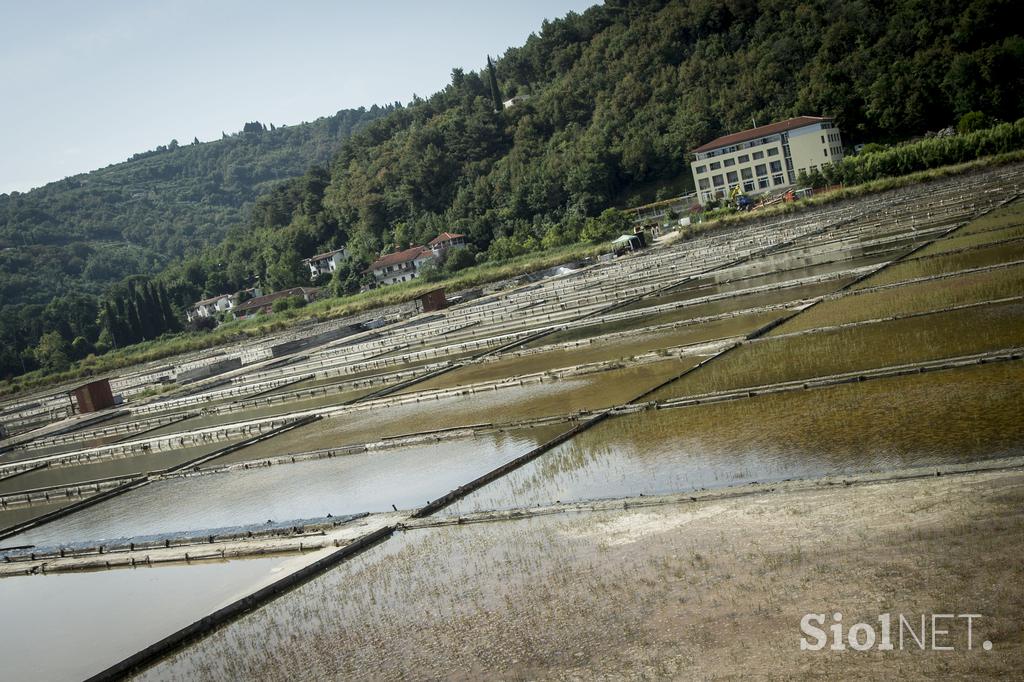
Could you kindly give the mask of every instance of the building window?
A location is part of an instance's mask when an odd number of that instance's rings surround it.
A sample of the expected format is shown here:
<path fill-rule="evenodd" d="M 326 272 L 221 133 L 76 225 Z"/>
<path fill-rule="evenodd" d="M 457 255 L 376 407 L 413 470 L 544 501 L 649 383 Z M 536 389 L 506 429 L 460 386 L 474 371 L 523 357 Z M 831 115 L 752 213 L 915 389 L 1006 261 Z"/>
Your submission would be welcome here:
<path fill-rule="evenodd" d="M 728 167 L 736 165 L 735 164 L 735 160 L 731 158 L 728 158 L 723 161 L 724 166 Z"/>
<path fill-rule="evenodd" d="M 825 157 L 828 157 L 828 149 L 824 149 L 823 152 Z"/>
<path fill-rule="evenodd" d="M 721 166 L 720 162 L 712 162 L 709 166 L 711 170 L 717 170 L 721 168 Z"/>
<path fill-rule="evenodd" d="M 700 189 L 705 190 L 710 189 L 710 181 L 706 178 L 701 178 L 698 182 Z"/>
<path fill-rule="evenodd" d="M 754 160 L 764 159 L 764 152 L 762 151 L 755 151 L 752 156 Z"/>
<path fill-rule="evenodd" d="M 695 172 L 699 174 L 702 173 L 706 172 L 706 165 L 702 165 L 700 166 L 695 167 Z"/>
<path fill-rule="evenodd" d="M 772 179 L 774 185 L 778 186 L 783 184 L 783 177 L 780 173 L 779 175 L 774 175 Z"/>
<path fill-rule="evenodd" d="M 749 162 L 749 156 L 745 154 L 744 155 L 740 155 L 736 160 L 740 163 L 745 163 Z"/>
<path fill-rule="evenodd" d="M 717 188 L 724 185 L 724 177 L 720 174 L 713 176 L 713 183 Z"/>
<path fill-rule="evenodd" d="M 754 182 L 751 180 L 747 180 L 749 181 L 745 181 L 743 185 L 743 189 L 745 192 L 749 192 L 754 190 Z"/>
<path fill-rule="evenodd" d="M 798 171 L 798 173 L 806 173 L 806 169 L 804 168 L 799 168 Z"/>
<path fill-rule="evenodd" d="M 779 151 L 777 147 L 772 147 L 767 150 L 768 157 L 769 156 L 774 156 L 778 155 Z"/>
<path fill-rule="evenodd" d="M 752 179 L 752 171 L 748 166 L 747 168 L 744 168 L 740 171 L 742 179 L 747 180 Z"/>
<path fill-rule="evenodd" d="M 826 143 L 825 142 L 825 136 L 823 135 L 822 134 L 821 139 L 822 144 Z"/>
<path fill-rule="evenodd" d="M 727 173 L 727 179 L 730 185 L 734 183 L 738 182 L 738 175 L 736 171 L 732 171 Z"/>
<path fill-rule="evenodd" d="M 771 161 L 770 164 L 770 168 L 772 173 L 780 173 L 782 170 L 782 165 L 780 161 Z"/>
<path fill-rule="evenodd" d="M 764 176 L 768 173 L 766 164 L 759 164 L 755 166 L 755 171 L 758 176 Z"/>
<path fill-rule="evenodd" d="M 758 185 L 760 189 L 765 189 L 769 188 L 769 180 L 766 178 L 759 178 L 758 181 Z"/>

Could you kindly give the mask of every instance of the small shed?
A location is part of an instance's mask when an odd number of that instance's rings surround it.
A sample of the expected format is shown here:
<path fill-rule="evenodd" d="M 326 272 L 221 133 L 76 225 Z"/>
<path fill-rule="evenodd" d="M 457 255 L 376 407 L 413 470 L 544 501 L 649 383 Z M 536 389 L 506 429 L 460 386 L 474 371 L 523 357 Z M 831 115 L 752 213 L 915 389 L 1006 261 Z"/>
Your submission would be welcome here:
<path fill-rule="evenodd" d="M 447 307 L 447 302 L 443 287 L 430 291 L 420 296 L 419 300 L 422 312 L 431 312 L 441 310 Z"/>
<path fill-rule="evenodd" d="M 108 379 L 99 379 L 76 388 L 68 393 L 74 397 L 78 413 L 87 413 L 113 407 L 115 403 Z"/>

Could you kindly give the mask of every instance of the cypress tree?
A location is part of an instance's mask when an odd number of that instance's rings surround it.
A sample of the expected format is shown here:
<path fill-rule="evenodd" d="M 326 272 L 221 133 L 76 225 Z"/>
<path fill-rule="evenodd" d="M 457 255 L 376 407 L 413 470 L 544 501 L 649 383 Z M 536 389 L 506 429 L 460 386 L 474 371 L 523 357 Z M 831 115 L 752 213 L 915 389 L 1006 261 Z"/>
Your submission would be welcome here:
<path fill-rule="evenodd" d="M 180 329 L 180 324 L 171 307 L 167 290 L 163 283 L 159 283 L 156 292 L 157 293 L 158 303 L 162 319 L 162 330 L 165 331 L 169 330 L 176 331 Z"/>
<path fill-rule="evenodd" d="M 490 87 L 495 112 L 499 112 L 503 111 L 503 99 L 499 88 L 493 63 L 489 55 L 487 58 L 487 65 L 489 77 Z"/>

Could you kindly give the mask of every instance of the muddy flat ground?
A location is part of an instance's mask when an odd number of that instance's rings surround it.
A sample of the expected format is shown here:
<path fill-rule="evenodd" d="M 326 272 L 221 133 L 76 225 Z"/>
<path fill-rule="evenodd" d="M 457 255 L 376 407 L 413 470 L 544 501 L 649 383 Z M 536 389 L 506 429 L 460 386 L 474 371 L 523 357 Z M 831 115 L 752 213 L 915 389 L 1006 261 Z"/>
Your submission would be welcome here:
<path fill-rule="evenodd" d="M 1019 469 L 764 494 L 618 510 L 565 512 L 522 519 L 413 529 L 220 631 L 148 671 L 147 679 L 324 679 L 350 676 L 383 679 L 601 679 L 862 678 L 1010 678 L 1024 668 L 1021 616 L 1024 609 L 1024 475 Z M 845 628 L 862 621 L 878 626 L 879 613 L 904 614 L 920 635 L 920 614 L 982 614 L 973 621 L 973 650 L 967 650 L 964 620 L 955 621 L 936 643 L 956 646 L 954 651 L 920 651 L 907 633 L 902 651 L 800 651 L 800 620 L 806 613 L 842 613 Z"/>

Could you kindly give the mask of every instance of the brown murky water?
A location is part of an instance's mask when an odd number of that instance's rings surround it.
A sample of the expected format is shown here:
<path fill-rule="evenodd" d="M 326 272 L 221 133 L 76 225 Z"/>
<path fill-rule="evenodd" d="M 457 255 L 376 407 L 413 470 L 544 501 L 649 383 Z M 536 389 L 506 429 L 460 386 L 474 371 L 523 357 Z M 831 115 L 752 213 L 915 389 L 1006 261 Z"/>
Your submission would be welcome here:
<path fill-rule="evenodd" d="M 425 399 L 421 402 L 387 406 L 327 418 L 246 448 L 231 456 L 234 460 L 262 458 L 352 444 L 377 441 L 381 438 L 474 424 L 503 423 L 533 418 L 566 414 L 618 405 L 686 369 L 703 359 L 697 356 L 671 359 L 539 384 L 530 384 L 471 394 L 435 399 Z"/>
<path fill-rule="evenodd" d="M 989 458 L 1024 455 L 1024 420 L 1020 419 L 1019 389 L 1024 383 L 1024 361 L 1008 362 L 683 408 L 641 412 L 609 419 L 441 512 L 446 515 L 601 498 L 669 493 L 739 484 L 972 461 Z"/>
<path fill-rule="evenodd" d="M 414 509 L 523 454 L 569 428 L 562 424 L 514 431 L 487 433 L 468 437 L 274 466 L 159 481 L 8 539 L 7 544 L 50 546 L 75 541 L 98 540 L 240 525 L 376 511 L 392 511 L 392 504 L 401 509 Z"/>
<path fill-rule="evenodd" d="M 17 524 L 36 518 L 50 512 L 54 511 L 77 500 L 64 501 L 38 505 L 14 507 L 0 511 L 0 529 L 5 529 Z M 11 543 L 4 540 L 0 540 L 0 547 L 13 545 Z"/>
<path fill-rule="evenodd" d="M 150 453 L 80 465 L 48 468 L 30 472 L 9 480 L 0 481 L 0 493 L 9 493 L 43 487 L 61 485 L 73 485 L 86 481 L 110 477 L 138 474 L 161 470 L 180 464 L 227 446 L 240 439 L 234 441 L 224 441 L 192 447 Z"/>
<path fill-rule="evenodd" d="M 961 230 L 959 234 L 970 234 L 978 232 L 995 230 L 1024 224 L 1024 200 L 1018 199 L 1008 205 L 993 211 L 984 216 L 973 221 Z"/>
<path fill-rule="evenodd" d="M 895 264 L 857 284 L 854 288 L 859 289 L 972 268 L 982 267 L 1024 259 L 1024 239 L 1014 242 L 916 258 Z"/>
<path fill-rule="evenodd" d="M 698 370 L 659 391 L 651 397 L 658 400 L 811 378 L 887 366 L 979 353 L 1024 345 L 1024 303 L 992 305 L 793 336 L 772 337 L 742 346 L 711 361 Z"/>
<path fill-rule="evenodd" d="M 548 336 L 525 347 L 532 347 L 574 341 L 603 334 L 633 330 L 641 330 L 646 327 L 683 321 L 772 305 L 776 305 L 811 298 L 833 292 L 852 281 L 851 277 L 808 285 L 804 285 L 742 295 L 694 305 L 641 317 L 571 328 Z"/>
<path fill-rule="evenodd" d="M 915 255 L 924 256 L 948 252 L 973 247 L 990 244 L 1004 240 L 1015 239 L 1024 237 L 1024 223 L 1013 226 L 980 232 L 966 233 L 958 232 L 924 248 Z"/>
<path fill-rule="evenodd" d="M 299 400 L 277 403 L 217 414 L 201 415 L 160 430 L 152 435 L 163 435 L 175 433 L 186 433 L 191 431 L 298 412 L 345 404 L 379 389 L 381 386 L 375 386 Z"/>
<path fill-rule="evenodd" d="M 520 375 L 540 372 L 582 364 L 626 359 L 661 349 L 700 343 L 743 335 L 764 325 L 782 315 L 781 310 L 739 316 L 658 332 L 619 338 L 596 340 L 592 344 L 533 353 L 527 355 L 502 357 L 498 360 L 470 365 L 408 388 L 405 393 L 499 380 Z"/>
<path fill-rule="evenodd" d="M 1020 265 L 906 285 L 821 302 L 772 331 L 776 335 L 812 328 L 921 312 L 1024 295 L 1024 265 Z"/>

